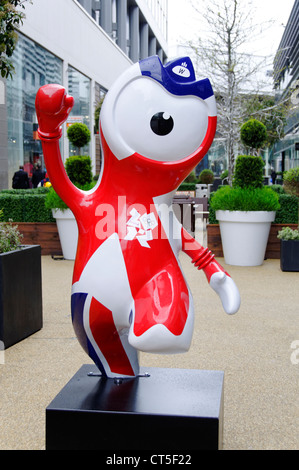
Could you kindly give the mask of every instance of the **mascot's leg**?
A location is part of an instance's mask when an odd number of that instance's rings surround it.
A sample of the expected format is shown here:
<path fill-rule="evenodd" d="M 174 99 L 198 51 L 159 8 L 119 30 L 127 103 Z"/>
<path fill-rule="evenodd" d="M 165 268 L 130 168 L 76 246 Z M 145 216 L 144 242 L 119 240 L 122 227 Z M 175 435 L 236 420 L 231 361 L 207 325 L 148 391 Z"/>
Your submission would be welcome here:
<path fill-rule="evenodd" d="M 146 352 L 171 354 L 185 352 L 189 350 L 190 344 L 192 339 L 194 318 L 193 305 L 193 299 L 178 264 L 174 258 L 173 264 L 168 264 L 165 268 L 151 278 L 135 296 L 135 309 L 129 335 L 129 343 L 137 349 Z"/>
<path fill-rule="evenodd" d="M 128 342 L 129 322 L 133 301 L 118 237 L 115 233 L 100 246 L 87 263 L 80 277 L 79 281 L 74 284 L 72 290 L 72 318 L 75 332 L 82 347 L 89 355 L 105 376 L 109 377 L 126 376 L 131 377 L 139 374 L 139 369 L 137 352 Z"/>

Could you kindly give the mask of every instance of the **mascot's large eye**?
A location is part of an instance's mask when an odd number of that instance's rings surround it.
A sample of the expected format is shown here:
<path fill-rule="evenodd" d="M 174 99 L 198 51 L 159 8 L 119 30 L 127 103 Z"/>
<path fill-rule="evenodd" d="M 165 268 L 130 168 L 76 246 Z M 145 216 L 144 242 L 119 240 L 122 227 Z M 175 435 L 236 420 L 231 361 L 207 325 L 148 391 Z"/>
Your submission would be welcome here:
<path fill-rule="evenodd" d="M 159 112 L 154 115 L 151 120 L 150 124 L 152 131 L 156 134 L 160 136 L 165 136 L 169 134 L 173 130 L 174 124 L 173 118 L 168 113 L 164 112 Z"/>
<path fill-rule="evenodd" d="M 105 112 L 102 117 L 104 135 L 111 136 L 108 144 L 117 157 L 121 154 L 127 157 L 136 153 L 150 159 L 158 161 L 177 161 L 190 155 L 198 149 L 206 134 L 208 127 L 208 112 L 205 102 L 199 98 L 191 95 L 183 96 L 174 95 L 168 92 L 164 87 L 154 80 L 147 77 L 139 77 L 132 79 L 116 94 L 115 101 L 112 101 L 114 95 L 108 94 L 104 102 L 104 111 L 110 107 L 113 118 L 111 122 L 105 124 Z M 106 100 L 111 96 L 111 102 Z"/>

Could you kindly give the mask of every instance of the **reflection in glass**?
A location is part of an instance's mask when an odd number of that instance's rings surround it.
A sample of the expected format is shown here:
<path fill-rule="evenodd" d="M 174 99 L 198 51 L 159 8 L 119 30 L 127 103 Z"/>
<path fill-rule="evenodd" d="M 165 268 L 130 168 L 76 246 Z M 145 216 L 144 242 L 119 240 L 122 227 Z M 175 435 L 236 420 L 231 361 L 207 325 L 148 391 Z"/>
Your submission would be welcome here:
<path fill-rule="evenodd" d="M 75 103 L 70 115 L 67 125 L 68 125 L 74 122 L 80 122 L 86 125 L 91 131 L 90 124 L 90 94 L 91 90 L 90 79 L 72 67 L 70 65 L 68 68 L 68 91 L 70 95 L 74 97 Z M 81 155 L 90 155 L 90 143 L 81 149 Z M 77 153 L 77 149 L 70 143 L 69 148 L 70 155 L 74 155 Z"/>
<path fill-rule="evenodd" d="M 12 59 L 16 72 L 11 79 L 7 80 L 6 84 L 6 88 L 8 136 L 8 178 L 9 186 L 12 180 L 13 173 L 18 169 L 19 165 L 24 165 L 25 170 L 31 175 L 34 163 L 40 160 L 43 165 L 41 142 L 37 138 L 37 122 L 35 112 L 35 97 L 38 90 L 41 86 L 47 83 L 62 83 L 62 61 L 58 58 L 28 38 L 19 33 L 19 38 Z"/>

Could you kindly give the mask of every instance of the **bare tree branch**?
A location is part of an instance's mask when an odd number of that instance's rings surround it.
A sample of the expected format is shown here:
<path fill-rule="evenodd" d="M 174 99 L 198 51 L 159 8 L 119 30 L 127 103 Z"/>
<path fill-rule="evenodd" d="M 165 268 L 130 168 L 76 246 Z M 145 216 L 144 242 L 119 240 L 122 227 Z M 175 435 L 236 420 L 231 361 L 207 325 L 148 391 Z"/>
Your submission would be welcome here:
<path fill-rule="evenodd" d="M 193 0 L 192 4 L 195 10 L 205 22 L 204 33 L 197 40 L 189 43 L 196 56 L 196 61 L 201 72 L 205 74 L 211 80 L 217 100 L 218 110 L 218 130 L 225 139 L 229 173 L 230 180 L 234 171 L 235 152 L 240 141 L 240 126 L 244 117 L 244 93 L 249 90 L 257 90 L 260 84 L 257 83 L 257 72 L 264 68 L 267 59 L 254 57 L 245 52 L 248 45 L 268 26 L 273 23 L 268 21 L 261 25 L 254 25 L 254 10 L 250 1 L 238 0 L 208 0 L 203 10 L 199 8 L 200 2 Z"/>

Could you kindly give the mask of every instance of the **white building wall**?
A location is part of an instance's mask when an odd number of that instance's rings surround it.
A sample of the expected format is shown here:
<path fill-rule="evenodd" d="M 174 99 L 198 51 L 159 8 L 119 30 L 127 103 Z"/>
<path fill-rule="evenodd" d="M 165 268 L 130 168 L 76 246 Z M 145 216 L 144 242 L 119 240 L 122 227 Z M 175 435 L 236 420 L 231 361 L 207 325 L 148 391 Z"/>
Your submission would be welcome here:
<path fill-rule="evenodd" d="M 130 60 L 121 50 L 75 0 L 36 0 L 33 5 L 26 4 L 26 18 L 20 31 L 90 78 L 94 79 L 104 87 L 108 89 L 118 76 L 122 72 L 131 64 Z"/>
<path fill-rule="evenodd" d="M 95 90 L 95 81 L 108 90 L 116 79 L 132 62 L 116 44 L 91 17 L 81 5 L 75 0 L 37 0 L 32 4 L 26 4 L 26 17 L 19 31 L 58 57 L 63 61 L 63 86 L 68 89 L 68 66 L 71 66 L 91 79 L 91 94 L 90 98 L 91 108 L 91 132 L 90 155 L 95 169 L 95 137 L 93 131 L 94 126 Z M 63 146 L 64 160 L 69 156 L 69 142 L 64 131 Z"/>
<path fill-rule="evenodd" d="M 136 0 L 136 2 L 145 17 L 153 32 L 156 37 L 160 43 L 164 50 L 168 51 L 168 46 L 167 42 L 168 38 L 168 5 L 167 1 L 155 0 Z"/>
<path fill-rule="evenodd" d="M 7 97 L 9 102 L 0 101 L 0 190 L 11 186 L 12 175 L 20 164 L 26 164 L 31 172 L 32 164 L 41 151 L 30 131 L 31 124 L 33 129 L 36 122 L 34 116 L 34 97 L 40 85 L 46 82 L 42 64 L 43 48 L 48 51 L 49 64 L 54 63 L 53 76 L 67 89 L 72 80 L 73 69 L 78 70 L 77 79 L 82 80 L 82 74 L 87 77 L 90 84 L 89 110 L 87 110 L 88 97 L 80 95 L 82 110 L 86 103 L 86 113 L 79 111 L 80 117 L 88 123 L 92 138 L 89 150 L 95 172 L 99 171 L 100 156 L 98 139 L 94 134 L 94 111 L 100 96 L 99 86 L 108 90 L 117 78 L 132 62 L 126 53 L 132 53 L 132 60 L 136 61 L 149 55 L 158 54 L 163 62 L 167 57 L 167 30 L 168 0 L 127 0 L 127 12 L 122 12 L 125 18 L 128 30 L 127 44 L 123 45 L 123 51 L 117 44 L 118 29 L 123 27 L 124 17 L 117 17 L 116 12 L 117 8 L 124 0 L 113 0 L 111 12 L 111 28 L 107 30 L 109 35 L 98 24 L 105 9 L 96 11 L 98 5 L 104 6 L 92 0 L 80 1 L 85 8 L 76 0 L 34 0 L 25 2 L 25 19 L 20 29 L 21 35 L 14 57 L 17 73 L 13 76 L 12 81 L 0 78 L 3 95 Z M 70 154 L 69 142 L 66 135 L 66 126 L 64 126 L 62 145 L 64 161 Z M 26 104 L 22 104 L 23 92 L 27 99 Z M 60 78 L 60 59 L 62 62 L 62 78 Z M 91 17 L 94 8 L 96 21 Z M 47 70 L 47 81 L 52 74 Z M 53 55 L 59 59 L 56 63 Z M 19 111 L 23 109 L 24 115 Z"/>

